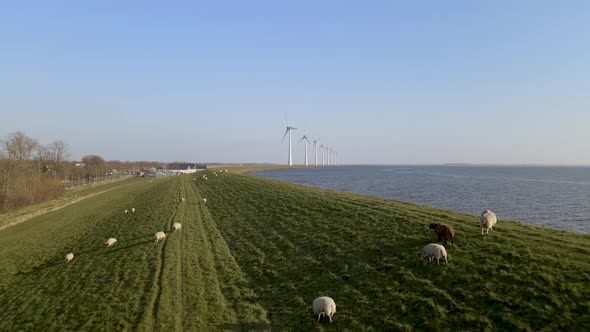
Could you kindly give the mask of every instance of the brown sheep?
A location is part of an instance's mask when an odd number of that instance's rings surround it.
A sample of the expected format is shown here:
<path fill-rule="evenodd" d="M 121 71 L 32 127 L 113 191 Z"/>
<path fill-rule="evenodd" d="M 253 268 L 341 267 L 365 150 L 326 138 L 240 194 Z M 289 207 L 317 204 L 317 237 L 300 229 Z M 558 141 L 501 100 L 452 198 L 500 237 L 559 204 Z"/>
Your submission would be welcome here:
<path fill-rule="evenodd" d="M 439 224 L 434 223 L 430 224 L 429 229 L 433 229 L 437 235 L 438 237 L 438 242 L 441 242 L 444 238 L 444 243 L 446 246 L 446 239 L 450 237 L 452 243 L 454 244 L 453 239 L 455 235 L 455 232 L 452 226 L 447 224 Z"/>

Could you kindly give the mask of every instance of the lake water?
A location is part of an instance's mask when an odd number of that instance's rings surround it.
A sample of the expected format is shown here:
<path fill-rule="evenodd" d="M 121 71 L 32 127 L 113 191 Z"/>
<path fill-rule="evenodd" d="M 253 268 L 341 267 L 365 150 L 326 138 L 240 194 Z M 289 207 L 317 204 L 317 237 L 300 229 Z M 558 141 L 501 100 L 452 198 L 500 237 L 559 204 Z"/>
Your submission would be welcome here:
<path fill-rule="evenodd" d="M 333 167 L 261 171 L 256 174 L 260 176 L 301 184 L 382 197 L 477 215 L 487 208 L 495 212 L 500 219 L 509 219 L 531 224 L 584 233 L 590 233 L 590 167 L 542 167 L 498 166 L 339 166 Z"/>

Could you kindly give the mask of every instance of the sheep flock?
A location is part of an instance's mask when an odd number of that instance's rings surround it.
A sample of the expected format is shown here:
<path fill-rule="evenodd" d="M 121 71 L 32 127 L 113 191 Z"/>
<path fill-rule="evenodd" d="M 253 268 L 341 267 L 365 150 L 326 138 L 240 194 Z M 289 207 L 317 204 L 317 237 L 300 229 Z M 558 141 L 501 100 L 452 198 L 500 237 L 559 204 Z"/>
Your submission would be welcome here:
<path fill-rule="evenodd" d="M 336 308 L 336 302 L 330 297 L 324 295 L 313 300 L 312 305 L 313 314 L 317 316 L 318 323 L 323 318 L 327 318 L 331 324 Z M 428 258 L 429 264 L 435 261 L 438 267 L 442 259 L 447 265 L 449 261 L 447 250 L 442 244 L 436 243 L 427 243 L 422 250 L 422 255 Z M 452 243 L 456 233 L 452 225 L 440 223 L 431 223 L 428 230 L 433 230 L 436 235 L 439 242 L 443 242 L 447 246 L 447 239 Z M 490 230 L 493 230 L 493 226 L 497 224 L 497 216 L 491 211 L 487 209 L 481 213 L 479 222 L 482 236 L 488 235 Z M 164 231 L 157 231 L 154 236 L 156 244 L 161 240 L 165 240 L 167 235 Z M 116 238 L 112 237 L 106 240 L 105 243 L 108 249 L 118 242 Z M 174 222 L 171 227 L 174 233 L 182 229 L 182 223 Z M 71 252 L 65 255 L 66 264 L 72 262 L 75 254 Z M 136 209 L 132 208 L 123 210 L 125 214 L 134 213 Z M 207 198 L 202 198 L 201 201 L 207 204 Z M 207 180 L 207 176 L 203 174 L 202 179 Z M 181 202 L 185 202 L 185 198 L 181 196 Z M 228 170 L 220 170 L 220 174 Z M 213 172 L 214 176 L 217 176 L 217 172 Z"/>

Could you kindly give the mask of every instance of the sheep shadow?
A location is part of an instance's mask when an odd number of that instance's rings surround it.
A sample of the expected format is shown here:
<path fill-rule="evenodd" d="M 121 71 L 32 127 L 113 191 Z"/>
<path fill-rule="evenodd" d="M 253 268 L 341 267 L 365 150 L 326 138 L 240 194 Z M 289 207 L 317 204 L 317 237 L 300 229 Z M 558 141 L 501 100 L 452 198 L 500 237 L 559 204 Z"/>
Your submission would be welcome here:
<path fill-rule="evenodd" d="M 150 239 L 149 240 L 145 240 L 140 242 L 138 242 L 124 246 L 117 246 L 113 248 L 106 248 L 107 250 L 106 254 L 110 254 L 114 253 L 118 251 L 125 250 L 132 248 L 149 243 L 154 243 L 154 240 Z"/>
<path fill-rule="evenodd" d="M 60 265 L 67 266 L 68 263 L 64 260 L 66 259 L 61 257 L 59 258 L 55 257 L 57 258 L 52 258 L 45 262 L 39 265 L 35 266 L 29 270 L 27 271 L 20 271 L 16 273 L 17 276 L 21 276 L 25 277 L 29 275 L 34 274 L 46 269 Z"/>
<path fill-rule="evenodd" d="M 82 257 L 92 257 L 101 255 L 105 254 L 109 255 L 122 250 L 127 250 L 135 247 L 154 242 L 150 235 L 149 238 L 143 241 L 133 243 L 125 246 L 121 246 L 110 248 L 103 246 L 97 247 L 89 250 L 81 251 L 74 251 L 75 257 L 74 261 L 70 263 L 66 263 L 65 258 L 61 257 L 55 257 L 50 259 L 43 263 L 33 267 L 27 271 L 20 271 L 15 274 L 19 276 L 25 277 L 31 274 L 37 273 L 43 270 L 57 266 L 61 265 L 66 266 L 69 264 L 74 264 L 76 260 Z M 137 237 L 134 239 L 145 239 L 147 236 L 142 236 L 141 237 Z"/>

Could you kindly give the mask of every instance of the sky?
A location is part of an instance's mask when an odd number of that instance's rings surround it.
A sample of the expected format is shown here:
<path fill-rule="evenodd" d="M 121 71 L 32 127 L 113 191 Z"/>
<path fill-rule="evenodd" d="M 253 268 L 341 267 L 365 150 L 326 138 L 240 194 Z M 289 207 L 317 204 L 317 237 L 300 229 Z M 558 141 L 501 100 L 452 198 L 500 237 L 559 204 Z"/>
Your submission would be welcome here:
<path fill-rule="evenodd" d="M 285 131 L 285 114 L 293 127 L 293 162 L 303 163 L 305 144 L 297 143 L 305 132 L 338 151 L 341 164 L 430 164 L 449 163 L 590 165 L 590 1 L 258 1 L 7 1 L 0 3 L 0 138 L 19 130 L 45 144 L 60 139 L 68 143 L 72 160 L 93 153 L 110 160 L 147 160 L 240 163 L 287 163 L 288 143 L 281 140 Z"/>

